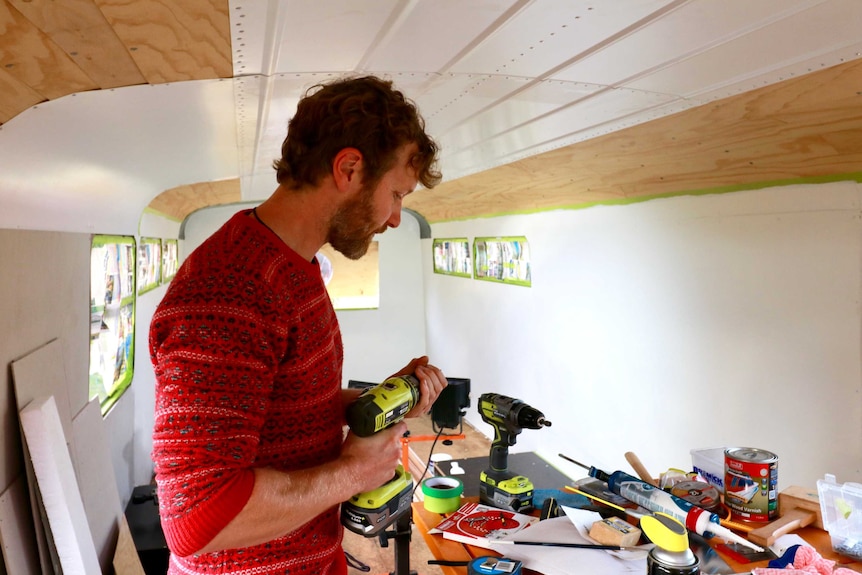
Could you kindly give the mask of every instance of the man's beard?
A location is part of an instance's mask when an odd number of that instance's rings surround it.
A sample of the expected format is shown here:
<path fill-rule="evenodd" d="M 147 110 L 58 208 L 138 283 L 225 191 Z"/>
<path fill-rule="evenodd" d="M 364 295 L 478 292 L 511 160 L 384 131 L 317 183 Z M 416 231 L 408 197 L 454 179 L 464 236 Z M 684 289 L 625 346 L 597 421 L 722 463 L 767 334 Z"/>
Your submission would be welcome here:
<path fill-rule="evenodd" d="M 382 233 L 387 229 L 387 225 L 376 227 L 373 220 L 373 203 L 374 187 L 368 186 L 361 190 L 357 196 L 343 205 L 333 217 L 330 222 L 327 240 L 332 247 L 349 259 L 356 260 L 365 255 L 375 234 Z"/>

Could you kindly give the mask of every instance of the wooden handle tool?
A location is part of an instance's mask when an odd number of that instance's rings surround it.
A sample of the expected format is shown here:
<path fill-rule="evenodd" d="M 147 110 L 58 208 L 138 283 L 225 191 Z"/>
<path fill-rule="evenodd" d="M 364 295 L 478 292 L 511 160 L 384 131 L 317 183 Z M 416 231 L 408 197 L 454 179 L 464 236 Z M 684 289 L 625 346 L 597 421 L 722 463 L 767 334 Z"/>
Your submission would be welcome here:
<path fill-rule="evenodd" d="M 818 495 L 815 491 L 796 486 L 790 486 L 779 494 L 778 506 L 781 513 L 781 517 L 763 526 L 748 532 L 748 539 L 756 544 L 764 546 L 771 546 L 777 538 L 783 535 L 812 524 L 822 529 L 822 518 Z"/>
<path fill-rule="evenodd" d="M 630 451 L 625 453 L 625 457 L 628 463 L 630 464 L 637 474 L 639 478 L 653 486 L 658 487 L 658 483 L 650 474 L 635 453 Z"/>

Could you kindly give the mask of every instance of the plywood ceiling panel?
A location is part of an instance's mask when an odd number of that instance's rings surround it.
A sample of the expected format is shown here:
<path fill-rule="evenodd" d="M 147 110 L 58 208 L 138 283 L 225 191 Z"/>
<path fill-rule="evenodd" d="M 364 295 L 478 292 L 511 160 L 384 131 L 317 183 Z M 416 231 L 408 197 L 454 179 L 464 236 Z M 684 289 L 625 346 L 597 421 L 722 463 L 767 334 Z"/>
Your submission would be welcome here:
<path fill-rule="evenodd" d="M 687 111 L 445 183 L 432 190 L 419 190 L 405 199 L 405 206 L 424 215 L 431 222 L 588 205 L 597 202 L 608 202 L 797 179 L 829 177 L 843 174 L 858 178 L 862 170 L 862 61 L 857 60 Z"/>
<path fill-rule="evenodd" d="M 186 216 L 199 209 L 211 206 L 230 204 L 241 201 L 239 179 L 212 182 L 203 182 L 180 186 L 162 192 L 151 201 L 148 208 L 177 221 L 183 221 Z"/>
<path fill-rule="evenodd" d="M 145 79 L 102 13 L 92 0 L 8 0 L 10 4 L 63 50 L 98 87 L 103 89 L 144 83 Z"/>
<path fill-rule="evenodd" d="M 53 41 L 36 27 L 15 8 L 6 3 L 0 3 L 0 64 L 8 74 L 25 84 L 46 99 L 55 99 L 74 92 L 89 90 L 99 88 Z"/>
<path fill-rule="evenodd" d="M 161 0 L 95 0 L 97 4 L 125 46 L 148 82 L 154 84 L 187 80 L 195 80 L 231 77 L 233 72 L 230 54 L 230 27 L 228 1 L 188 0 L 181 2 L 168 2 Z"/>
<path fill-rule="evenodd" d="M 35 105 L 44 100 L 43 96 L 5 70 L 5 68 L 0 67 L 0 92 L 3 96 L 0 99 L 0 124 L 7 122 L 17 115 L 20 111 Z"/>

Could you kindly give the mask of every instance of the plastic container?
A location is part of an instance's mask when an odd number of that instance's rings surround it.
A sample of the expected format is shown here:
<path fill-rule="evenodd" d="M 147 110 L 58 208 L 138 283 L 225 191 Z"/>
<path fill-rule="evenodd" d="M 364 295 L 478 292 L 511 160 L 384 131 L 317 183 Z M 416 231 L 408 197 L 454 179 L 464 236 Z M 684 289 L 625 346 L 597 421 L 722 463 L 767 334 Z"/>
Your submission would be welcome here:
<path fill-rule="evenodd" d="M 693 471 L 701 475 L 708 483 L 712 485 L 722 494 L 725 492 L 724 486 L 725 474 L 725 446 L 716 448 L 694 449 L 690 451 L 692 459 L 692 465 Z"/>
<path fill-rule="evenodd" d="M 824 528 L 830 534 L 833 550 L 838 553 L 862 561 L 862 484 L 856 483 L 850 483 L 838 484 L 834 475 L 826 474 L 825 479 L 816 481 L 818 489 Z"/>

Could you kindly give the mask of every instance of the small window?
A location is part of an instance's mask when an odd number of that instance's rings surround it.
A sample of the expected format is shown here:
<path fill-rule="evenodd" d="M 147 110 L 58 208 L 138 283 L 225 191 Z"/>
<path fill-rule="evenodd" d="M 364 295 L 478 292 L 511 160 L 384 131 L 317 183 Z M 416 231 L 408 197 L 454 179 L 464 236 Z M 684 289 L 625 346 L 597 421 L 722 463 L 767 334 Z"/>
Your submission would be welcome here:
<path fill-rule="evenodd" d="M 522 236 L 515 237 L 498 237 L 474 238 L 474 247 L 475 275 L 476 279 L 526 286 L 531 286 L 531 262 L 529 245 L 526 238 Z"/>
<path fill-rule="evenodd" d="M 138 246 L 138 256 L 137 265 L 138 273 L 137 277 L 138 293 L 139 295 L 147 292 L 157 287 L 161 284 L 162 271 L 162 253 L 161 255 L 162 244 L 161 240 L 157 238 L 148 238 L 142 237 Z"/>
<path fill-rule="evenodd" d="M 441 238 L 433 240 L 433 254 L 434 272 L 441 274 L 452 275 L 469 278 L 472 277 L 472 262 L 468 238 Z"/>
<path fill-rule="evenodd" d="M 179 265 L 178 244 L 178 240 L 174 239 L 164 239 L 162 243 L 162 283 L 169 283 L 177 273 Z"/>
<path fill-rule="evenodd" d="M 130 384 L 133 377 L 134 349 L 136 245 L 134 237 L 95 235 L 91 243 L 90 306 L 90 333 L 89 398 L 99 397 L 102 414 L 106 414 Z"/>

